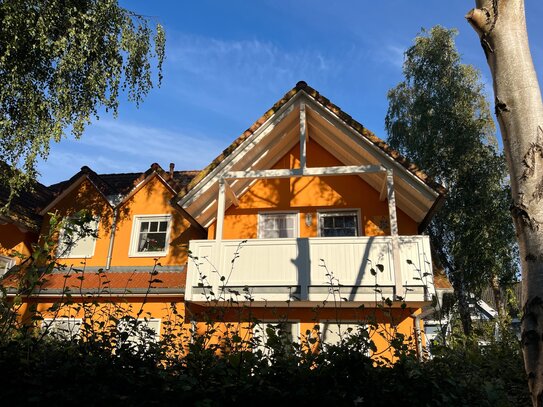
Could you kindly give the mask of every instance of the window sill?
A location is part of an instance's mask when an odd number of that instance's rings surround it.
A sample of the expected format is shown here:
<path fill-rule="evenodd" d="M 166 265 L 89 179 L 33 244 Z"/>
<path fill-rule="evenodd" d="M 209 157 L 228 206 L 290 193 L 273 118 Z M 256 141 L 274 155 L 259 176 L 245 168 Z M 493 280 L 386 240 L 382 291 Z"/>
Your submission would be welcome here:
<path fill-rule="evenodd" d="M 164 252 L 151 252 L 133 253 L 129 253 L 128 257 L 143 258 L 150 258 L 163 257 L 167 256 L 168 252 L 166 251 Z"/>

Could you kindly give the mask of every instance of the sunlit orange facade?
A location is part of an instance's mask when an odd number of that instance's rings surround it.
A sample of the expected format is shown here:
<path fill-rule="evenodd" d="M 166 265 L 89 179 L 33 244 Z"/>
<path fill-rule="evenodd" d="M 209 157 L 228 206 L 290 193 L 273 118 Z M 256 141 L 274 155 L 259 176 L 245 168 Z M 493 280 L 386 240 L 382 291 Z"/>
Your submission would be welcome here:
<path fill-rule="evenodd" d="M 224 322 L 242 324 L 255 318 L 267 322 L 285 321 L 291 325 L 293 339 L 303 341 L 320 330 L 322 335 L 333 326 L 361 323 L 384 334 L 373 332 L 378 354 L 389 355 L 387 336 L 398 332 L 420 343 L 421 316 L 432 303 L 433 279 L 425 272 L 425 283 L 417 283 L 418 277 L 405 277 L 405 256 L 420 256 L 420 268 L 431 257 L 420 234 L 445 192 L 404 159 L 356 122 L 346 120 L 342 112 L 305 84 L 299 84 L 203 171 L 167 171 L 155 164 L 143 174 L 97 174 L 86 167 L 64 184 L 55 186 L 53 197 L 41 208 L 43 236 L 48 233 L 50 216 L 69 217 L 84 209 L 93 219 L 94 234 L 67 247 L 61 230 L 58 234 L 57 260 L 66 266 L 45 277 L 46 282 L 25 301 L 46 316 L 53 303 L 65 301 L 67 289 L 76 303 L 96 301 L 106 307 L 117 303 L 131 315 L 165 321 L 172 319 L 172 307 L 176 308 L 175 323 L 188 330 L 190 326 L 201 327 L 212 307 L 222 307 Z M 17 249 L 28 256 L 30 242 L 9 225 L 0 225 L 2 253 Z M 326 267 L 319 275 L 317 252 L 334 253 L 336 249 L 354 258 L 339 264 L 334 258 L 334 279 L 327 277 Z M 278 248 L 277 263 L 260 267 L 268 246 Z M 216 274 L 226 276 L 214 283 L 201 273 L 198 262 Z M 74 310 L 73 306 L 66 310 L 65 317 L 85 319 L 84 309 Z M 230 260 L 227 248 L 238 243 L 240 248 Z M 369 273 L 381 273 L 382 291 Z M 347 267 L 358 267 L 353 278 Z M 363 260 L 356 257 L 361 249 Z M 227 301 L 234 294 L 237 301 Z"/>

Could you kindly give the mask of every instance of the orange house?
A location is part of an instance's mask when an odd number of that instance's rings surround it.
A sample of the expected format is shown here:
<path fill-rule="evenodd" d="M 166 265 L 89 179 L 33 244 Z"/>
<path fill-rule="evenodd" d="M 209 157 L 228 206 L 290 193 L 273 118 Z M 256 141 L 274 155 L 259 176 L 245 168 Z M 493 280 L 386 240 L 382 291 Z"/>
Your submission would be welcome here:
<path fill-rule="evenodd" d="M 140 308 L 155 324 L 152 328 L 160 332 L 160 321 L 168 318 L 170 305 L 175 303 L 186 324 L 203 322 L 212 310 L 222 309 L 221 319 L 233 325 L 247 319 L 282 323 L 294 338 L 303 338 L 319 329 L 325 342 L 334 342 L 358 323 L 372 321 L 377 330 L 402 333 L 420 345 L 421 317 L 432 308 L 432 299 L 451 286 L 442 278 L 434 277 L 429 240 L 422 232 L 444 199 L 445 190 L 385 143 L 304 82 L 300 82 L 202 171 L 166 171 L 156 164 L 143 174 L 97 174 L 86 167 L 68 181 L 49 187 L 56 195 L 41 212 L 46 227 L 50 211 L 68 217 L 85 208 L 89 213 L 88 227 L 95 233 L 72 243 L 61 232 L 57 252 L 67 269 L 50 274 L 47 281 L 29 300 L 45 310 L 69 289 L 76 300 L 85 301 L 89 294 L 108 301 L 125 301 L 133 314 Z M 378 354 L 387 353 L 386 335 L 374 335 Z M 154 270 L 158 271 L 158 281 L 153 280 Z M 73 314 L 75 320 L 84 316 Z"/>

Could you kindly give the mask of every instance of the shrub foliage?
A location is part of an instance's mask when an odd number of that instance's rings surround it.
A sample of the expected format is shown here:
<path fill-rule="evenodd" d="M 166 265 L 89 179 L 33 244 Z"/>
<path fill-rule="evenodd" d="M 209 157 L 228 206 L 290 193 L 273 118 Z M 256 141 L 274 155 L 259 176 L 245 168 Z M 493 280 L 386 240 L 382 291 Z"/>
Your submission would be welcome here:
<path fill-rule="evenodd" d="M 376 349 L 371 338 L 379 329 L 371 319 L 343 337 L 337 345 L 327 345 L 320 342 L 319 326 L 302 334 L 302 338 L 290 338 L 282 323 L 274 325 L 255 320 L 244 306 L 232 300 L 228 306 L 239 312 L 240 319 L 235 323 L 226 320 L 225 308 L 210 304 L 207 320 L 196 325 L 184 320 L 175 303 L 170 305 L 160 341 L 141 321 L 149 316 L 125 303 L 105 303 L 97 298 L 77 303 L 67 294 L 42 315 L 36 308 L 29 319 L 21 320 L 21 305 L 53 269 L 62 268 L 50 254 L 54 235 L 59 226 L 53 216 L 52 232 L 19 271 L 23 272 L 19 287 L 3 287 L 0 299 L 0 362 L 2 401 L 26 405 L 109 405 L 117 403 L 124 405 L 192 405 L 203 406 L 236 405 L 240 403 L 316 405 L 411 406 L 521 406 L 530 404 L 518 339 L 503 325 L 500 336 L 491 335 L 486 342 L 456 334 L 432 348 L 432 355 L 417 355 L 410 339 L 392 331 L 387 333 L 395 361 L 367 356 Z M 84 316 L 77 336 L 48 335 L 42 316 L 74 314 Z M 157 280 L 157 265 L 149 277 L 149 289 Z M 379 312 L 386 312 L 391 302 L 384 299 Z M 256 329 L 265 330 L 265 336 L 251 335 Z"/>

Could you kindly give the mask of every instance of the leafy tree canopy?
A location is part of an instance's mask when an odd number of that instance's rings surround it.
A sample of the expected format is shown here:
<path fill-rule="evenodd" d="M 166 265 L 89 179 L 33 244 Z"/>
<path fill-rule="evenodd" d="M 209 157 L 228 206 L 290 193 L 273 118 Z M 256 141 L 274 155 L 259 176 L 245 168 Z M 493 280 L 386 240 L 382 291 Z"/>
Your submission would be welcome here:
<path fill-rule="evenodd" d="M 151 27 L 147 19 L 119 6 L 117 0 L 2 0 L 0 7 L 0 158 L 15 170 L 15 177 L 0 179 L 12 187 L 12 195 L 36 177 L 36 162 L 39 157 L 47 158 L 51 141 L 58 142 L 68 132 L 78 139 L 100 107 L 117 114 L 120 91 L 126 91 L 129 100 L 139 103 L 153 86 L 151 62 L 156 57 L 158 69 L 158 83 L 161 79 L 161 68 L 164 57 L 165 37 L 162 26 Z"/>
<path fill-rule="evenodd" d="M 440 261 L 451 279 L 458 294 L 476 293 L 493 279 L 497 278 L 504 282 L 513 280 L 517 273 L 516 247 L 513 228 L 509 212 L 509 192 L 505 184 L 506 170 L 504 158 L 498 150 L 494 134 L 495 130 L 479 73 L 474 67 L 463 64 L 454 44 L 456 31 L 437 26 L 428 31 L 423 31 L 415 40 L 415 44 L 406 51 L 403 71 L 405 80 L 388 92 L 389 107 L 385 122 L 390 144 L 423 168 L 448 188 L 449 193 L 443 208 L 437 213 L 428 230 L 434 248 Z"/>

